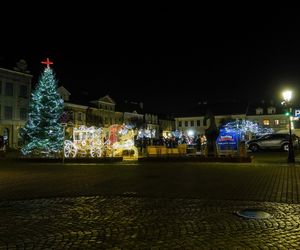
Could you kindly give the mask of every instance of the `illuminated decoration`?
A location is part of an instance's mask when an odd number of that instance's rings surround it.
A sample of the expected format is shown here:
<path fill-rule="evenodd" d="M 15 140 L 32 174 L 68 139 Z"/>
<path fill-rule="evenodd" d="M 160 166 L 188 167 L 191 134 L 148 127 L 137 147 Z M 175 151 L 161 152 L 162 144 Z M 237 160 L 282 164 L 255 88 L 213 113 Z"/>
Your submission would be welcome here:
<path fill-rule="evenodd" d="M 67 140 L 65 140 L 64 145 L 64 153 L 66 158 L 85 157 L 89 156 L 94 158 L 95 157 L 101 157 L 103 152 L 104 144 L 102 136 L 102 130 L 101 128 L 81 126 L 78 128 L 74 128 L 73 131 L 73 141 Z"/>
<path fill-rule="evenodd" d="M 137 134 L 137 138 L 139 139 L 146 138 L 155 138 L 156 130 L 154 129 L 139 129 Z"/>
<path fill-rule="evenodd" d="M 174 131 L 172 131 L 172 136 L 178 139 L 181 139 L 183 135 L 182 131 L 176 130 Z"/>
<path fill-rule="evenodd" d="M 170 131 L 163 131 L 162 134 L 163 138 L 168 138 L 166 139 L 172 138 L 172 132 Z"/>
<path fill-rule="evenodd" d="M 52 156 L 62 151 L 64 142 L 63 129 L 62 125 L 60 123 L 60 118 L 62 114 L 64 104 L 57 90 L 57 82 L 54 74 L 49 65 L 54 63 L 47 58 L 47 61 L 42 63 L 47 65 L 40 77 L 37 85 L 31 96 L 29 111 L 28 120 L 24 128 L 22 129 L 21 134 L 25 142 L 25 145 L 21 151 L 24 155 L 35 154 L 43 156 Z"/>
<path fill-rule="evenodd" d="M 122 156 L 124 150 L 133 151 L 133 158 L 138 158 L 138 151 L 136 147 L 134 145 L 134 130 L 130 127 L 126 125 L 112 125 L 109 130 L 114 132 L 114 128 L 117 127 L 118 129 L 118 133 L 117 131 L 118 137 L 118 141 L 111 144 L 111 155 L 114 156 Z"/>
<path fill-rule="evenodd" d="M 51 64 L 52 66 L 53 64 L 54 63 L 50 61 L 48 57 L 46 60 L 47 61 L 42 61 L 41 64 L 43 64 L 47 65 L 48 70 L 49 69 Z"/>
<path fill-rule="evenodd" d="M 220 130 L 221 133 L 223 128 L 226 132 L 233 132 L 238 134 L 238 138 L 239 137 L 244 140 L 244 136 L 248 134 L 261 135 L 272 133 L 275 131 L 271 128 L 268 128 L 260 126 L 256 123 L 251 121 L 245 120 L 239 120 L 235 121 L 229 122 L 227 124 L 223 125 L 221 129 Z"/>
<path fill-rule="evenodd" d="M 218 148 L 220 151 L 224 150 L 237 151 L 238 147 L 239 141 L 244 140 L 246 140 L 246 137 L 252 135 L 260 136 L 266 134 L 273 133 L 273 129 L 269 128 L 265 128 L 260 126 L 256 123 L 251 121 L 245 120 L 238 120 L 236 121 L 228 122 L 228 123 L 224 125 L 220 128 L 219 135 L 216 141 Z"/>
<path fill-rule="evenodd" d="M 64 145 L 64 154 L 66 158 L 87 157 L 101 157 L 105 155 L 113 157 L 118 156 L 122 156 L 124 150 L 133 151 L 133 157 L 134 159 L 138 157 L 138 151 L 134 144 L 134 131 L 128 126 L 115 124 L 107 128 L 101 128 L 81 126 L 73 129 L 73 140 L 65 140 Z"/>

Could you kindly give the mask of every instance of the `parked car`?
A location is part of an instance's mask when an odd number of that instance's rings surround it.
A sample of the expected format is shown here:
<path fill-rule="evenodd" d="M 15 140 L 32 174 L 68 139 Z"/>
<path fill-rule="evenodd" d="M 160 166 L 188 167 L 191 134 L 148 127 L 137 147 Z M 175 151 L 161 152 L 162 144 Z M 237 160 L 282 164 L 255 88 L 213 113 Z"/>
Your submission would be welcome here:
<path fill-rule="evenodd" d="M 255 152 L 261 149 L 280 149 L 286 151 L 290 150 L 289 149 L 289 134 L 285 133 L 275 133 L 271 134 L 267 134 L 260 137 L 256 139 L 250 140 L 246 142 L 246 147 L 253 152 Z M 293 146 L 296 147 L 298 146 L 298 138 L 296 135 L 292 134 L 292 138 Z"/>

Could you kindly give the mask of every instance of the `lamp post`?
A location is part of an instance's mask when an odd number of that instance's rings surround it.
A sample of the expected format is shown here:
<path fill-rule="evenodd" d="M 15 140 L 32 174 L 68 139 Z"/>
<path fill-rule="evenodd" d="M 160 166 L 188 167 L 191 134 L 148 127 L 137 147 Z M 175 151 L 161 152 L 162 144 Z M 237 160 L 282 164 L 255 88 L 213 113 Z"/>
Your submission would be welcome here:
<path fill-rule="evenodd" d="M 292 138 L 291 123 L 291 116 L 292 110 L 290 100 L 291 102 L 292 95 L 292 91 L 288 90 L 286 92 L 285 90 L 282 94 L 284 100 L 282 103 L 287 109 L 288 120 L 289 130 L 289 142 L 288 153 L 288 157 L 287 162 L 290 163 L 295 163 L 295 160 L 294 151 Z"/>

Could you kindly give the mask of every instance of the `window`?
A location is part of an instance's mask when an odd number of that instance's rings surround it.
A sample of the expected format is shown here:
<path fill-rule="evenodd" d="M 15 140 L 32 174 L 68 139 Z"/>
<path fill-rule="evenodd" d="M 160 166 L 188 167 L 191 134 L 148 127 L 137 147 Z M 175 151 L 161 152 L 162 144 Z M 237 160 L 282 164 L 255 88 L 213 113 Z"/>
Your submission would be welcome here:
<path fill-rule="evenodd" d="M 5 90 L 5 95 L 8 96 L 13 96 L 13 83 L 7 82 L 6 81 Z"/>
<path fill-rule="evenodd" d="M 65 101 L 69 101 L 69 95 L 67 94 L 65 94 L 60 97 Z"/>
<path fill-rule="evenodd" d="M 197 120 L 197 125 L 198 127 L 201 126 L 200 120 Z"/>
<path fill-rule="evenodd" d="M 270 120 L 266 119 L 263 120 L 263 125 L 268 126 L 270 125 Z"/>
<path fill-rule="evenodd" d="M 5 106 L 4 111 L 4 118 L 7 120 L 12 120 L 12 112 L 13 114 L 12 110 L 12 106 Z"/>
<path fill-rule="evenodd" d="M 194 126 L 194 121 L 191 121 L 191 126 Z"/>
<path fill-rule="evenodd" d="M 258 115 L 263 114 L 263 109 L 261 108 L 257 108 L 256 111 L 257 116 Z"/>
<path fill-rule="evenodd" d="M 20 108 L 20 120 L 27 120 L 27 109 L 25 108 Z"/>
<path fill-rule="evenodd" d="M 182 121 L 179 121 L 179 125 L 177 126 L 182 127 Z"/>
<path fill-rule="evenodd" d="M 286 124 L 287 123 L 285 119 L 281 120 L 280 119 L 280 124 Z"/>
<path fill-rule="evenodd" d="M 269 107 L 268 110 L 268 114 L 275 114 L 275 111 L 276 113 L 275 107 Z"/>
<path fill-rule="evenodd" d="M 274 125 L 279 125 L 279 120 L 274 120 Z"/>
<path fill-rule="evenodd" d="M 188 121 L 185 121 L 185 127 L 188 127 Z"/>
<path fill-rule="evenodd" d="M 78 121 L 82 121 L 82 113 L 80 112 L 78 112 L 78 117 L 77 115 Z"/>
<path fill-rule="evenodd" d="M 25 85 L 21 85 L 20 88 L 20 97 L 27 97 L 28 95 L 27 90 L 27 86 Z"/>

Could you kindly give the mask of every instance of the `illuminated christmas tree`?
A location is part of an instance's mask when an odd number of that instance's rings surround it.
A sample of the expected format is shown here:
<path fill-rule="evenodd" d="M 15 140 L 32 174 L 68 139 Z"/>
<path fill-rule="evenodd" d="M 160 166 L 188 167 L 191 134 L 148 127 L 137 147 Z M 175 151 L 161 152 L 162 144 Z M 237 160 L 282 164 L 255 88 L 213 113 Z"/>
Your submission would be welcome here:
<path fill-rule="evenodd" d="M 22 135 L 26 145 L 21 150 L 24 155 L 32 154 L 37 154 L 45 156 L 50 156 L 61 151 L 63 147 L 64 136 L 63 135 L 63 128 L 59 121 L 62 114 L 64 105 L 63 101 L 57 91 L 57 82 L 53 70 L 48 66 L 52 64 L 47 57 L 47 61 L 41 63 L 47 65 L 40 77 L 37 85 L 31 96 L 29 111 L 29 118 L 22 132 Z"/>

